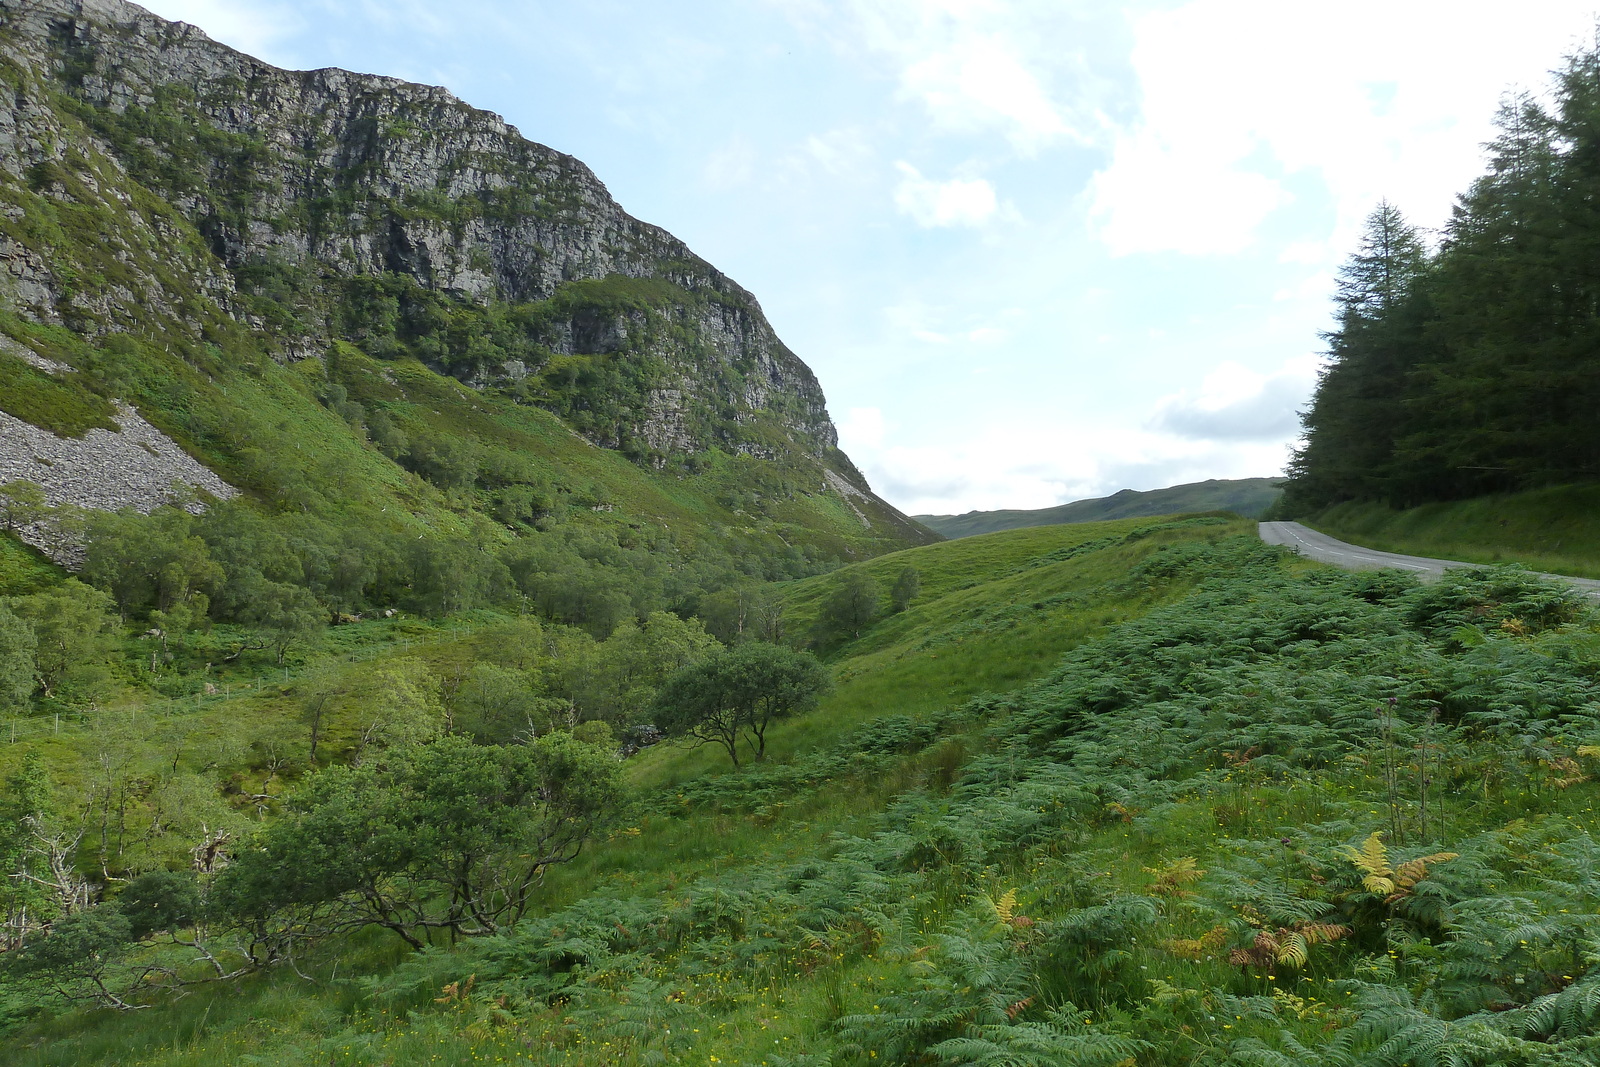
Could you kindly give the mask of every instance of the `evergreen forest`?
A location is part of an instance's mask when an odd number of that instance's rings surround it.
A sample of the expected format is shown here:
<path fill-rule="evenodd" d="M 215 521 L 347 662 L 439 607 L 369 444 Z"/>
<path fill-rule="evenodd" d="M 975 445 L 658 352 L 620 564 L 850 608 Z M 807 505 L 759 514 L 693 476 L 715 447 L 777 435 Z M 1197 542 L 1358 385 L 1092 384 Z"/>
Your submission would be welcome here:
<path fill-rule="evenodd" d="M 1600 330 L 1600 294 L 1594 268 L 1600 233 L 1593 192 L 1600 180 L 1600 51 L 1588 48 L 1567 60 L 1547 94 L 1518 93 L 1503 100 L 1485 172 L 1460 199 L 1437 242 L 1410 226 L 1396 206 L 1384 202 L 1369 217 L 1361 246 L 1340 274 L 1336 325 L 1327 335 L 1329 362 L 1305 418 L 1306 441 L 1291 467 L 1286 506 L 1291 514 L 1309 514 L 1344 501 L 1377 501 L 1400 507 L 1600 480 L 1600 433 L 1593 415 L 1600 401 L 1595 342 Z"/>

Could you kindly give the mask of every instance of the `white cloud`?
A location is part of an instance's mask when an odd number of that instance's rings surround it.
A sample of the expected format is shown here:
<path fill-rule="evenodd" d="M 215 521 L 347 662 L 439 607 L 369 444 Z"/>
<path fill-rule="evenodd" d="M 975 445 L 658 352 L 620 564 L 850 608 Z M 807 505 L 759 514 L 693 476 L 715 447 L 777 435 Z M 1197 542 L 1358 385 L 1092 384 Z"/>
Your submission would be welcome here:
<path fill-rule="evenodd" d="M 850 408 L 844 419 L 839 422 L 837 427 L 842 448 L 848 452 L 852 450 L 876 450 L 883 444 L 887 431 L 887 426 L 882 410 L 876 407 Z"/>
<path fill-rule="evenodd" d="M 903 177 L 894 193 L 894 201 L 898 210 L 925 228 L 962 226 L 971 227 L 982 226 L 1000 209 L 994 187 L 985 179 L 952 179 L 942 182 L 926 178 L 912 165 L 902 161 L 895 164 Z"/>
<path fill-rule="evenodd" d="M 1149 423 L 1150 428 L 1188 439 L 1221 442 L 1282 442 L 1297 437 L 1300 429 L 1298 411 L 1307 404 L 1322 364 L 1318 357 L 1307 355 L 1288 360 L 1273 374 L 1261 374 L 1232 361 L 1221 363 L 1204 378 L 1198 390 L 1183 390 L 1160 399 Z"/>
<path fill-rule="evenodd" d="M 1237 253 L 1252 245 L 1256 228 L 1268 215 L 1291 199 L 1277 181 L 1239 168 L 1198 146 L 1166 143 L 1160 135 L 1146 129 L 1119 144 L 1110 166 L 1091 179 L 1092 213 L 1100 236 L 1113 255 L 1169 251 L 1192 255 Z"/>
<path fill-rule="evenodd" d="M 1592 0 L 1553 0 L 1526 6 L 1508 20 L 1500 4 L 1427 0 L 1353 0 L 1338 6 L 1285 4 L 1277 0 L 1195 0 L 1136 19 L 1133 60 L 1142 99 L 1139 119 L 1116 133 L 1109 163 L 1091 184 L 1092 211 L 1099 235 L 1113 254 L 1170 251 L 1197 255 L 1240 251 L 1274 210 L 1288 202 L 1285 183 L 1306 176 L 1324 185 L 1336 207 L 1331 248 L 1347 249 L 1374 201 L 1387 196 L 1425 227 L 1443 224 L 1453 199 L 1481 169 L 1480 144 L 1489 138 L 1497 97 L 1514 82 L 1540 87 L 1560 48 L 1592 26 Z"/>
<path fill-rule="evenodd" d="M 804 154 L 825 172 L 834 176 L 846 176 L 862 172 L 873 155 L 867 136 L 859 128 L 844 128 L 807 136 L 804 147 Z"/>
<path fill-rule="evenodd" d="M 1029 156 L 1063 140 L 1087 143 L 1104 122 L 1094 102 L 1099 87 L 1088 74 L 1088 63 L 1062 27 L 1076 28 L 1081 15 L 1052 0 L 767 0 L 802 27 L 830 39 L 841 52 L 867 56 L 875 64 L 888 63 L 901 100 L 919 102 L 936 131 L 962 134 L 991 133 L 1003 136 L 1020 155 Z"/>
<path fill-rule="evenodd" d="M 961 132 L 995 128 L 1003 131 L 1018 150 L 1029 155 L 1055 140 L 1075 135 L 1022 58 L 999 37 L 962 34 L 945 47 L 911 63 L 901 74 L 901 91 L 904 96 L 921 101 L 937 126 Z"/>
<path fill-rule="evenodd" d="M 948 443 L 851 450 L 852 456 L 881 495 L 909 514 L 952 514 L 971 510 L 1034 509 L 1110 494 L 1124 488 L 1146 490 L 1212 478 L 1256 477 L 1280 474 L 1288 452 L 1283 444 L 1200 441 L 1115 425 L 1082 424 L 989 425 Z"/>
<path fill-rule="evenodd" d="M 278 44 L 300 29 L 302 19 L 285 6 L 279 3 L 239 0 L 143 0 L 142 6 L 160 17 L 197 26 L 213 39 L 252 55 L 287 65 L 293 61 L 285 57 L 271 55 Z"/>

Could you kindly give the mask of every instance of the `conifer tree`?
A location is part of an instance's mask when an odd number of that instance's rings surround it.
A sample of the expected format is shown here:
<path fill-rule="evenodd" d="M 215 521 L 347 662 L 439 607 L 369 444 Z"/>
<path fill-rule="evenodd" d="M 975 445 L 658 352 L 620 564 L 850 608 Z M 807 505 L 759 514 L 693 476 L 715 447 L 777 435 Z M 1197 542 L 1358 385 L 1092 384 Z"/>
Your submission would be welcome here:
<path fill-rule="evenodd" d="M 1401 397 L 1405 376 L 1415 356 L 1416 316 L 1411 312 L 1417 282 L 1427 265 L 1427 253 L 1419 236 L 1393 204 L 1383 200 L 1368 217 L 1360 249 L 1340 271 L 1337 298 L 1337 327 L 1327 334 L 1329 364 L 1320 381 L 1311 410 L 1305 415 L 1306 443 L 1291 466 L 1296 503 L 1317 506 L 1348 498 L 1379 495 L 1374 483 L 1381 480 L 1405 420 Z"/>

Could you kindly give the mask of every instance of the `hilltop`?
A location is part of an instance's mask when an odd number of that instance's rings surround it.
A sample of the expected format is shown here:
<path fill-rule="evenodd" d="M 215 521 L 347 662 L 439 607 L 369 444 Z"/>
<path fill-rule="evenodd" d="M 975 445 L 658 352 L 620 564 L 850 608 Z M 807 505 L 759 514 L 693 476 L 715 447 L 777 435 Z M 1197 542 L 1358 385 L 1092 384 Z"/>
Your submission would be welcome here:
<path fill-rule="evenodd" d="M 1228 480 L 1214 479 L 1149 491 L 1125 489 L 1108 497 L 1085 499 L 1044 509 L 1024 510 L 974 511 L 959 515 L 917 515 L 914 519 L 945 537 L 964 537 L 1004 530 L 1063 523 L 1093 522 L 1125 518 L 1156 516 L 1181 512 L 1228 511 L 1250 519 L 1262 516 L 1281 496 L 1281 479 L 1261 478 Z"/>

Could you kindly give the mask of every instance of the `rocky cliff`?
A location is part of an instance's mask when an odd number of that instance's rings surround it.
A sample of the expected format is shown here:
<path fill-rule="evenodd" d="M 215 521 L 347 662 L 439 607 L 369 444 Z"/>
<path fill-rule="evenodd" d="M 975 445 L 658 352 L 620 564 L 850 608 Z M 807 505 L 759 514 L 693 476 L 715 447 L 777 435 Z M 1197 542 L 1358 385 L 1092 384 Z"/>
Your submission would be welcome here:
<path fill-rule="evenodd" d="M 241 327 L 276 361 L 321 360 L 334 343 L 348 343 L 380 361 L 414 360 L 471 386 L 553 411 L 586 439 L 656 469 L 711 451 L 777 461 L 824 490 L 829 471 L 870 496 L 869 519 L 915 541 L 927 536 L 876 497 L 841 451 L 815 376 L 776 336 L 752 296 L 663 230 L 627 216 L 582 162 L 526 139 L 498 116 L 470 107 L 443 89 L 333 69 L 294 72 L 277 69 L 122 0 L 0 0 L 0 73 L 10 91 L 0 114 L 0 300 L 22 319 L 101 339 L 126 334 L 210 350 L 212 358 Z"/>

